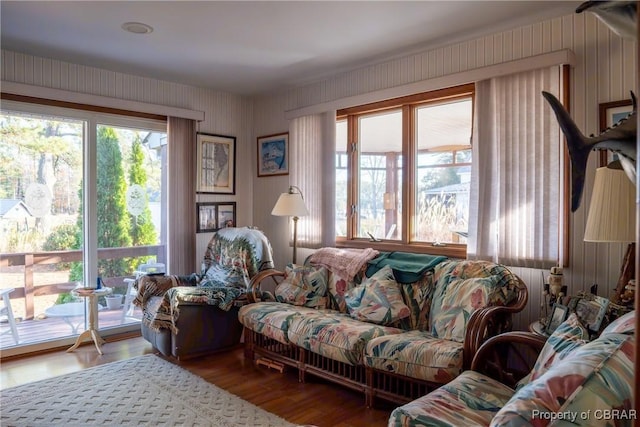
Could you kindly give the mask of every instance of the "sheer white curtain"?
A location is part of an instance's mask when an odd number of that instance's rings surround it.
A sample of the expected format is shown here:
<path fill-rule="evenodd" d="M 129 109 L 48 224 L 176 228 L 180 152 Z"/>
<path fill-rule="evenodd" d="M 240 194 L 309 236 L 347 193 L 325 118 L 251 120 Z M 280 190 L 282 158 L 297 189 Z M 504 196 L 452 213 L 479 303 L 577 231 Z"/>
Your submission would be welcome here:
<path fill-rule="evenodd" d="M 474 119 L 473 159 L 468 250 L 468 258 L 490 260 L 508 265 L 536 268 L 548 268 L 558 263 L 560 234 L 559 230 L 561 186 L 560 162 L 562 149 L 560 130 L 554 115 L 540 93 L 545 90 L 560 97 L 560 66 L 515 74 L 478 82 L 476 86 L 476 109 Z"/>
<path fill-rule="evenodd" d="M 290 184 L 299 187 L 304 195 L 304 200 L 309 211 L 309 216 L 301 217 L 298 223 L 298 247 L 315 248 L 335 245 L 335 122 L 336 112 L 334 110 L 318 114 L 300 117 L 291 120 L 289 129 L 290 139 Z"/>
<path fill-rule="evenodd" d="M 167 129 L 168 149 L 168 215 L 169 221 L 167 245 L 169 273 L 174 274 L 189 274 L 196 270 L 195 243 L 196 230 L 195 193 L 194 183 L 196 179 L 195 174 L 195 121 L 181 118 L 169 117 Z"/>

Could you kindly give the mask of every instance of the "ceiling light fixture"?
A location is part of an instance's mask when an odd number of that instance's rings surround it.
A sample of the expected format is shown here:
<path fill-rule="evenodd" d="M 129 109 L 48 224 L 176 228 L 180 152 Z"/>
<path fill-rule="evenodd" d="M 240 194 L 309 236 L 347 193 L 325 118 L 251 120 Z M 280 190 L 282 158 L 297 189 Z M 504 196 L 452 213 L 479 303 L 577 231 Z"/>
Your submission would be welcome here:
<path fill-rule="evenodd" d="M 121 25 L 123 30 L 136 34 L 148 34 L 153 32 L 153 27 L 143 23 L 137 22 L 127 22 Z"/>

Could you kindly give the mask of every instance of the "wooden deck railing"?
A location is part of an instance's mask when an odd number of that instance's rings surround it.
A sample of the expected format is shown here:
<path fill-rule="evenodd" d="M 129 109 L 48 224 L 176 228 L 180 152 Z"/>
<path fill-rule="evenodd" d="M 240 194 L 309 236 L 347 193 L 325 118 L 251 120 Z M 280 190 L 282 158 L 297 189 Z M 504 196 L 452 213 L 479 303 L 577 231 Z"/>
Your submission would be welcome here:
<path fill-rule="evenodd" d="M 67 251 L 56 251 L 25 253 L 0 253 L 0 267 L 24 266 L 24 287 L 18 287 L 10 294 L 10 298 L 25 298 L 25 319 L 34 319 L 34 297 L 50 295 L 68 292 L 76 286 L 75 282 L 68 282 L 35 286 L 33 278 L 35 265 L 47 265 L 68 262 L 75 262 L 82 261 L 82 250 L 71 250 Z M 98 249 L 98 259 L 111 259 L 132 258 L 146 256 L 156 256 L 156 261 L 164 263 L 164 245 L 153 245 L 149 246 L 143 246 L 120 248 L 110 248 Z M 106 286 L 121 286 L 124 279 L 133 275 L 118 277 L 102 278 Z"/>

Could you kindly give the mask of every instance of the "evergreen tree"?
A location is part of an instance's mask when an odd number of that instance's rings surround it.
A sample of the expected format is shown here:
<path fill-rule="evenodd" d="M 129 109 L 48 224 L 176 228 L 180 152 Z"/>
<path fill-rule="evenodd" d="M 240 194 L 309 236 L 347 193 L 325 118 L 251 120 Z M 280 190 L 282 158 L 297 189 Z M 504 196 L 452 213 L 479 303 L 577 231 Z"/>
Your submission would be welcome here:
<path fill-rule="evenodd" d="M 126 184 L 121 152 L 114 128 L 99 126 L 97 132 L 97 232 L 98 248 L 130 247 L 132 243 L 129 219 L 126 207 Z M 98 261 L 98 275 L 104 277 L 113 277 L 122 276 L 130 272 L 130 260 L 124 259 L 103 259 Z M 77 249 L 81 247 L 83 239 L 83 208 L 82 203 L 77 221 L 78 231 L 76 238 Z M 75 264 L 71 269 L 70 281 L 82 280 L 82 265 Z M 80 200 L 82 200 L 82 189 L 80 189 Z"/>
<path fill-rule="evenodd" d="M 140 215 L 136 216 L 130 214 L 130 225 L 132 242 L 134 246 L 152 245 L 157 243 L 157 234 L 151 216 L 151 212 L 149 208 L 148 198 L 145 192 L 144 203 L 144 209 Z M 147 175 L 144 165 L 144 153 L 142 147 L 142 142 L 138 136 L 133 143 L 130 158 L 129 182 L 130 188 L 137 184 L 146 191 Z M 137 263 L 142 263 L 148 260 L 148 257 L 137 259 Z"/>
<path fill-rule="evenodd" d="M 115 131 L 112 127 L 98 126 L 97 138 L 97 235 L 99 248 L 130 247 L 132 243 L 128 214 L 126 208 L 126 184 L 121 152 Z M 109 277 L 120 276 L 129 273 L 129 262 L 124 259 L 115 259 L 111 260 L 105 259 L 98 262 L 98 271 L 100 276 Z"/>

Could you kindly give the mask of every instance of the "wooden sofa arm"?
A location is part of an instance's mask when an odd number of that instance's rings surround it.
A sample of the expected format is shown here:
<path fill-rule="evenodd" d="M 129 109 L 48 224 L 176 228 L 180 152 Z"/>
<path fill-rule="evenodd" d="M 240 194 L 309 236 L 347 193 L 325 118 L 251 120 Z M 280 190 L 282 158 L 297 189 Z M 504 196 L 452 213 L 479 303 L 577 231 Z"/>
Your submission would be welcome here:
<path fill-rule="evenodd" d="M 546 338 L 530 332 L 515 331 L 505 333 L 489 338 L 478 350 L 471 364 L 471 369 L 495 379 L 508 386 L 514 388 L 519 380 L 525 376 L 532 370 L 538 355 L 546 342 Z"/>
<path fill-rule="evenodd" d="M 476 310 L 471 316 L 468 322 L 465 337 L 463 352 L 464 369 L 469 369 L 475 354 L 483 343 L 489 338 L 511 330 L 512 326 L 511 319 L 512 315 L 523 310 L 527 303 L 528 299 L 528 291 L 526 285 L 520 278 L 516 276 L 518 281 L 516 298 L 510 305 L 504 306 L 491 306 Z"/>
<path fill-rule="evenodd" d="M 261 287 L 264 280 L 271 279 L 275 285 L 279 284 L 278 278 L 283 279 L 286 273 L 275 269 L 266 269 L 256 274 L 251 280 L 249 285 L 250 291 L 248 294 L 249 296 L 250 302 L 256 302 L 261 301 Z"/>

